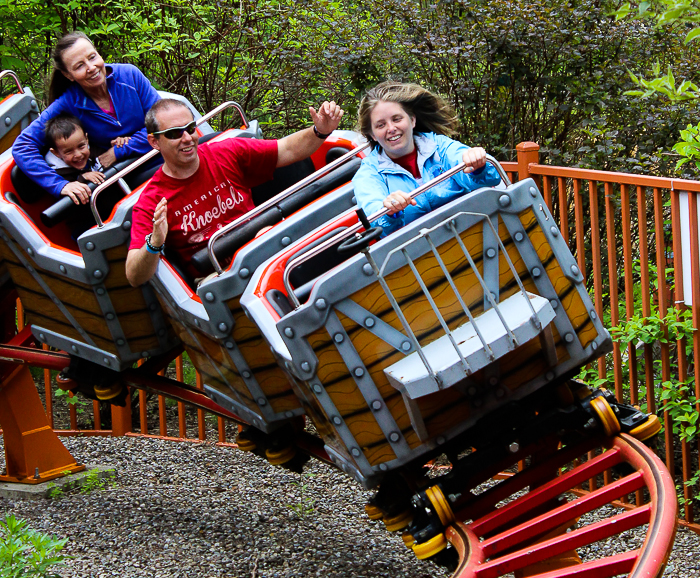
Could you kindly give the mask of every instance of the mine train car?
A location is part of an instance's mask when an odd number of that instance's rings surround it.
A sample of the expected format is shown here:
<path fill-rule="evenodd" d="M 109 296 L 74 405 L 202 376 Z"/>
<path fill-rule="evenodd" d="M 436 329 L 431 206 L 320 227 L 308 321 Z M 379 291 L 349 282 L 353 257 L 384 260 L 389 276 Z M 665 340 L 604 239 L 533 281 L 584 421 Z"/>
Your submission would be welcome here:
<path fill-rule="evenodd" d="M 351 180 L 368 146 L 356 132 L 336 131 L 310 159 L 276 172 L 273 181 L 253 191 L 256 209 L 220 230 L 193 260 L 202 277 L 188 278 L 175 255 L 164 254 L 150 283 L 134 289 L 126 280 L 125 267 L 133 203 L 159 164 L 156 158 L 120 164 L 93 194 L 92 207 L 96 223 L 77 237 L 69 226 L 71 203 L 52 199 L 33 185 L 13 163 L 9 145 L 39 112 L 34 96 L 18 84 L 19 92 L 0 102 L 0 280 L 4 291 L 17 290 L 35 341 L 71 354 L 72 378 L 83 392 L 120 404 L 127 393 L 119 377 L 142 358 L 170 360 L 184 348 L 201 375 L 204 389 L 221 413 L 242 422 L 237 446 L 264 455 L 271 463 L 300 468 L 299 446 L 328 459 L 367 488 L 380 488 L 366 508 L 370 518 L 382 518 L 390 530 L 407 530 L 403 539 L 422 559 L 446 550 L 445 530 L 459 507 L 473 505 L 467 490 L 511 464 L 550 449 L 573 447 L 624 432 L 643 440 L 659 431 L 658 420 L 572 379 L 580 368 L 611 349 L 611 341 L 585 289 L 584 278 L 533 179 L 511 184 L 495 159 L 489 159 L 501 173 L 502 185 L 478 189 L 385 237 L 356 206 Z M 242 127 L 217 134 L 206 122 L 220 107 L 203 117 L 193 109 L 201 139 L 262 138 L 259 125 L 240 110 Z M 445 458 L 454 469 L 437 484 L 424 475 L 425 463 Z M 416 190 L 415 195 L 464 167 L 458 167 Z M 310 437 L 320 442 L 315 453 L 301 442 Z M 172 381 L 170 392 L 188 388 Z"/>

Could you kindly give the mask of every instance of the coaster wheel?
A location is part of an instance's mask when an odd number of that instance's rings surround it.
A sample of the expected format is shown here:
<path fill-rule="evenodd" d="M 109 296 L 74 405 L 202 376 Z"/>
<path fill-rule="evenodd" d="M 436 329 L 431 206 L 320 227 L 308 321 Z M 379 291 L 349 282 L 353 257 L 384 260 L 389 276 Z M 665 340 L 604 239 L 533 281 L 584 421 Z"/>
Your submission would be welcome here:
<path fill-rule="evenodd" d="M 563 448 L 551 457 L 512 476 L 477 496 L 455 514 L 457 520 L 472 519 L 470 523 L 456 522 L 446 529 L 445 536 L 459 554 L 459 565 L 452 578 L 493 578 L 513 573 L 516 577 L 537 576 L 544 578 L 600 578 L 626 575 L 635 578 L 652 578 L 661 576 L 674 539 L 677 523 L 677 503 L 673 480 L 661 461 L 646 445 L 628 435 L 608 439 L 602 453 L 581 463 L 572 460 L 581 455 L 580 448 Z M 640 548 L 592 560 L 571 560 L 571 552 L 576 559 L 576 550 L 647 524 L 646 536 Z M 646 491 L 649 497 L 648 503 L 581 527 L 576 527 L 576 521 L 582 516 L 633 492 L 641 495 Z M 615 481 L 562 504 L 559 500 L 561 495 L 575 491 L 583 483 L 594 478 L 611 468 L 626 472 Z M 540 481 L 548 478 L 546 473 L 572 463 L 572 467 L 563 474 L 540 485 Z M 499 509 L 495 505 L 515 495 L 514 499 Z M 535 488 L 523 495 L 518 494 L 529 485 Z"/>

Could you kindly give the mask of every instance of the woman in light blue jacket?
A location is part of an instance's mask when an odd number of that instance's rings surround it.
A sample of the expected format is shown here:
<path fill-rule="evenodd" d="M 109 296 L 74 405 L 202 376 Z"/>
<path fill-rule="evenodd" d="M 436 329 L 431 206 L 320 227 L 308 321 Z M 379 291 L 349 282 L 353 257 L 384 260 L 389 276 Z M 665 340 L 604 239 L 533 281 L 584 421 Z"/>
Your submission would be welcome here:
<path fill-rule="evenodd" d="M 372 151 L 363 161 L 353 180 L 355 195 L 359 206 L 370 216 L 385 207 L 389 212 L 372 224 L 383 226 L 385 236 L 465 193 L 484 186 L 496 186 L 501 180 L 494 167 L 486 164 L 486 153 L 482 147 L 471 148 L 450 138 L 456 131 L 457 119 L 451 107 L 440 97 L 416 85 L 388 81 L 380 84 L 366 93 L 359 108 L 359 130 L 371 143 Z M 463 161 L 468 165 L 466 169 L 414 199 L 410 199 L 409 192 Z"/>

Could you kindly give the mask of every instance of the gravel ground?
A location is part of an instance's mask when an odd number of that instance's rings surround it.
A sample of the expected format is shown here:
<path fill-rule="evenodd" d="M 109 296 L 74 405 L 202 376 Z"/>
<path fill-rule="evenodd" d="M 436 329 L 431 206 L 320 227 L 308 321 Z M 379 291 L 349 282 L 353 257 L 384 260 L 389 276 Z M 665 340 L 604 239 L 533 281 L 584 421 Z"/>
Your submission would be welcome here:
<path fill-rule="evenodd" d="M 404 546 L 399 536 L 386 533 L 382 522 L 371 522 L 364 514 L 364 504 L 371 494 L 341 473 L 319 462 L 310 462 L 301 476 L 271 466 L 258 457 L 214 444 L 177 443 L 137 438 L 69 438 L 62 439 L 78 462 L 114 467 L 118 475 L 114 482 L 86 493 L 66 494 L 54 499 L 34 502 L 0 499 L 0 511 L 28 519 L 33 528 L 69 539 L 66 551 L 72 557 L 60 571 L 62 577 L 169 577 L 206 578 L 377 577 L 436 578 L 450 575 L 445 569 L 431 563 L 418 561 Z M 700 536 L 680 527 L 665 576 L 682 578 L 699 573 Z M 638 530 L 592 546 L 581 552 L 583 558 L 599 557 L 601 551 L 627 550 L 642 542 L 643 532 Z"/>

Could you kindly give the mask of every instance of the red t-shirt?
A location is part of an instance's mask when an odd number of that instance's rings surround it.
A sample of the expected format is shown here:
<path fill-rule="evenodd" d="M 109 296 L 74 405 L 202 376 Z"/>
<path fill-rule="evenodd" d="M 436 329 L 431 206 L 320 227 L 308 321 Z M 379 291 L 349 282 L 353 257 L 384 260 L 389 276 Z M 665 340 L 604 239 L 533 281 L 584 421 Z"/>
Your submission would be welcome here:
<path fill-rule="evenodd" d="M 413 177 L 420 180 L 421 176 L 418 167 L 417 160 L 417 156 L 418 152 L 417 147 L 414 147 L 414 150 L 410 153 L 399 158 L 393 159 L 394 162 L 412 174 Z"/>
<path fill-rule="evenodd" d="M 206 246 L 211 235 L 218 229 L 254 208 L 250 189 L 271 179 L 277 162 L 277 141 L 242 138 L 231 138 L 224 141 L 204 144 L 198 148 L 200 164 L 196 173 L 186 179 L 174 179 L 159 169 L 142 192 L 132 211 L 132 221 L 130 250 L 143 247 L 145 236 L 153 231 L 152 220 L 156 205 L 164 196 L 167 200 L 168 230 L 166 245 L 179 253 L 190 274 L 196 277 L 200 274 L 189 263 L 193 254 Z"/>

